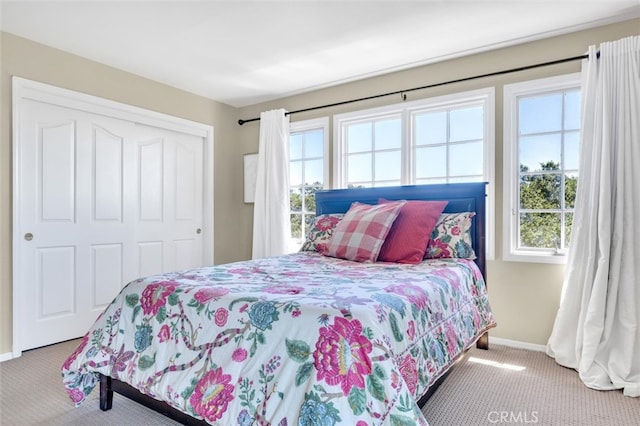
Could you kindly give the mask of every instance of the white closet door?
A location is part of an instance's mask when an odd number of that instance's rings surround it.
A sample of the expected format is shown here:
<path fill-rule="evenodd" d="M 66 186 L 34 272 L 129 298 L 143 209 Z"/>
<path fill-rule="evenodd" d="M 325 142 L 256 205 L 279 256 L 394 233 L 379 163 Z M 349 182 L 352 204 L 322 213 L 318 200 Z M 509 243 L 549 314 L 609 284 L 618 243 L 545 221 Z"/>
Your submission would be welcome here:
<path fill-rule="evenodd" d="M 34 101 L 23 101 L 22 106 L 20 176 L 21 229 L 16 238 L 22 238 L 19 256 L 22 280 L 21 321 L 21 339 L 23 350 L 81 336 L 99 313 L 120 289 L 125 271 L 123 261 L 127 254 L 124 242 L 127 232 L 124 214 L 124 189 L 131 185 L 125 169 L 130 167 L 127 136 L 133 129 L 133 123 Z"/>
<path fill-rule="evenodd" d="M 204 138 L 36 101 L 26 100 L 21 103 L 19 176 L 20 229 L 16 230 L 19 241 L 20 295 L 19 318 L 20 348 L 24 350 L 82 336 L 104 308 L 127 282 L 141 276 L 200 266 L 203 262 L 203 240 L 201 230 L 203 226 L 203 152 Z"/>
<path fill-rule="evenodd" d="M 203 162 L 204 138 L 138 124 L 135 132 L 138 163 L 137 185 L 139 189 L 136 202 L 138 209 L 136 217 L 137 276 L 145 276 L 163 272 L 197 267 L 203 265 Z"/>

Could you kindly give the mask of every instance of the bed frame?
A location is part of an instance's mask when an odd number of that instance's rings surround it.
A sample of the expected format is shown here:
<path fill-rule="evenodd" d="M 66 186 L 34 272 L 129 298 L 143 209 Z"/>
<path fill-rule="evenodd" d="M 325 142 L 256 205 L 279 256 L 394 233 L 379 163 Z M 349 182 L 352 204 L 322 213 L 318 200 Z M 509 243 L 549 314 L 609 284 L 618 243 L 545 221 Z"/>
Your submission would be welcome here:
<path fill-rule="evenodd" d="M 389 200 L 448 200 L 444 212 L 450 213 L 471 211 L 476 212 L 471 225 L 472 245 L 477 257 L 475 261 L 486 280 L 485 223 L 486 182 L 464 183 L 366 188 L 323 190 L 316 192 L 316 215 L 332 213 L 345 213 L 354 201 L 370 204 L 377 204 L 380 197 Z M 166 404 L 141 393 L 132 386 L 111 377 L 100 375 L 100 409 L 106 411 L 112 408 L 113 394 L 115 392 L 154 410 L 183 424 L 204 426 L 209 425 L 207 422 L 193 418 Z M 448 375 L 452 368 L 467 357 L 464 353 L 429 389 L 418 401 L 418 405 L 422 407 Z M 488 332 L 486 332 L 476 341 L 476 347 L 488 350 Z"/>

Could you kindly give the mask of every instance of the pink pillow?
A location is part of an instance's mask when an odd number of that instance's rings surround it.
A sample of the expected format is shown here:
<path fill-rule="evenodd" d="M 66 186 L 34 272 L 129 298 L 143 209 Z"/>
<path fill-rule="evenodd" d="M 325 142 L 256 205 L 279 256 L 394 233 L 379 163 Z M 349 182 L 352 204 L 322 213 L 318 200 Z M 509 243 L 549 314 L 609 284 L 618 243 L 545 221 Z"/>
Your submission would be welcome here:
<path fill-rule="evenodd" d="M 399 214 L 387 236 L 377 260 L 381 261 L 414 264 L 420 263 L 423 259 L 432 232 L 440 215 L 448 203 L 447 201 L 412 201 L 407 202 L 401 209 Z M 378 203 L 389 203 L 384 199 L 380 199 Z"/>
<path fill-rule="evenodd" d="M 328 256 L 361 262 L 372 262 L 376 261 L 383 243 L 392 225 L 405 202 L 393 202 L 386 204 L 371 205 L 354 202 L 336 227 L 331 238 L 322 254 Z"/>

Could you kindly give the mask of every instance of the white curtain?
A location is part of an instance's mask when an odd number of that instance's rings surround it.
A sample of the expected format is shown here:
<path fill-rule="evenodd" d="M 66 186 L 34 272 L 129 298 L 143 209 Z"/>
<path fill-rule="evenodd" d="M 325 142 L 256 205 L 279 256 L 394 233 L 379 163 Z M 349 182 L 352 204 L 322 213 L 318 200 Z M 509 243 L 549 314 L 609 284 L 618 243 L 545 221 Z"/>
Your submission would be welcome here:
<path fill-rule="evenodd" d="M 284 109 L 261 112 L 260 119 L 260 127 L 258 161 L 254 207 L 253 238 L 252 258 L 256 259 L 284 254 L 288 252 L 290 235 L 289 152 L 289 119 Z"/>
<path fill-rule="evenodd" d="M 640 397 L 640 113 L 640 37 L 634 36 L 614 42 L 603 43 L 600 47 L 598 59 L 596 46 L 589 47 L 589 58 L 582 62 L 582 132 L 580 156 L 580 173 L 575 206 L 571 241 L 562 297 L 552 333 L 547 346 L 547 353 L 561 365 L 575 369 L 586 386 L 599 390 L 622 389 L 625 396 Z"/>

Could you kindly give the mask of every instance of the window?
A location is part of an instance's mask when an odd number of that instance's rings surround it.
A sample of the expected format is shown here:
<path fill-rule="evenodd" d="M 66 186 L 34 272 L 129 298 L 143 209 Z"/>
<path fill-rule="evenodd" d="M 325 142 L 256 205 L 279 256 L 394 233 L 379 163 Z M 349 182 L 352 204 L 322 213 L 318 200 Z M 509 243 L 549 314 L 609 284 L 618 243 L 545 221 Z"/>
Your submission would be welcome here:
<path fill-rule="evenodd" d="M 470 105 L 458 106 L 441 109 L 418 111 L 412 115 L 415 150 L 415 183 L 438 183 L 480 181 L 484 181 L 484 148 L 485 144 L 484 125 L 484 104 L 473 103 Z"/>
<path fill-rule="evenodd" d="M 464 182 L 488 182 L 487 225 L 488 235 L 492 235 L 494 219 L 493 210 L 494 110 L 494 88 L 479 90 L 397 104 L 384 107 L 342 114 L 334 116 L 334 186 L 340 188 Z M 493 259 L 493 238 L 487 238 L 487 258 Z"/>
<path fill-rule="evenodd" d="M 401 185 L 401 179 L 402 131 L 400 115 L 392 113 L 363 121 L 356 121 L 345 124 L 345 148 L 344 159 L 346 166 L 346 187 L 363 187 Z"/>
<path fill-rule="evenodd" d="M 309 120 L 290 123 L 289 149 L 290 171 L 290 195 L 291 235 L 290 252 L 297 252 L 304 243 L 308 227 L 312 224 L 315 217 L 315 191 L 324 188 L 327 182 L 328 172 L 327 160 L 328 156 L 328 118 Z"/>
<path fill-rule="evenodd" d="M 578 174 L 581 96 L 580 73 L 507 85 L 504 89 L 504 111 L 505 115 L 504 146 L 504 259 L 534 262 L 565 263 L 565 254 L 570 242 L 570 236 Z"/>

